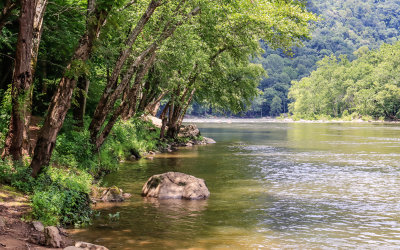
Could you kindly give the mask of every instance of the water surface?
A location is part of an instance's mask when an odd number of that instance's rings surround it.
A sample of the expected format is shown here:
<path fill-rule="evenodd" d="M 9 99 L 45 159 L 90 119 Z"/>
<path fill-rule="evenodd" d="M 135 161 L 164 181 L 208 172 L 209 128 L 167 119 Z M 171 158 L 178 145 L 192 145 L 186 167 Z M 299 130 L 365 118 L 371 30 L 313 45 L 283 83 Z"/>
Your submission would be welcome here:
<path fill-rule="evenodd" d="M 203 135 L 214 138 L 218 143 L 213 145 L 198 146 L 169 154 L 159 154 L 152 160 L 143 159 L 137 162 L 123 164 L 118 172 L 110 175 L 105 180 L 108 185 L 116 185 L 133 194 L 131 201 L 117 205 L 101 206 L 99 216 L 89 228 L 74 231 L 74 238 L 106 246 L 111 249 L 185 249 L 189 248 L 208 249 L 258 249 L 305 248 L 309 249 L 350 248 L 387 249 L 400 247 L 400 126 L 391 124 L 345 123 L 332 124 L 294 123 L 255 123 L 199 123 Z M 169 171 L 178 171 L 205 179 L 211 193 L 210 199 L 205 201 L 185 201 L 145 199 L 140 196 L 141 187 L 151 175 Z M 120 212 L 119 220 L 110 220 L 108 215 Z"/>

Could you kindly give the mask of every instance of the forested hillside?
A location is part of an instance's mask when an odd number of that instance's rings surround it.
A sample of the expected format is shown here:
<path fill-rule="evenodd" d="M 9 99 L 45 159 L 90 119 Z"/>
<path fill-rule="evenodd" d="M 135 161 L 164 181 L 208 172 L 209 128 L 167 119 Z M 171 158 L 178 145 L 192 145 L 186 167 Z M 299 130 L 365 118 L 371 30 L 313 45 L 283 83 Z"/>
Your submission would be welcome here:
<path fill-rule="evenodd" d="M 375 119 L 400 119 L 400 74 L 399 70 L 400 62 L 400 41 L 392 45 L 384 45 L 378 50 L 367 51 L 363 47 L 354 54 L 359 57 L 351 62 L 344 56 L 337 57 L 335 56 L 327 57 L 318 63 L 318 69 L 311 73 L 311 77 L 306 77 L 297 82 L 294 81 L 289 93 L 289 97 L 293 99 L 293 103 L 289 104 L 291 113 L 293 113 L 295 118 L 313 119 L 320 118 L 334 118 L 339 117 L 345 119 L 356 119 L 360 118 Z"/>
<path fill-rule="evenodd" d="M 264 93 L 255 100 L 247 113 L 248 116 L 275 116 L 288 112 L 288 93 L 292 80 L 299 80 L 309 75 L 317 66 L 317 62 L 327 56 L 333 55 L 337 56 L 345 54 L 351 62 L 356 58 L 352 53 L 363 46 L 373 49 L 379 48 L 384 43 L 391 44 L 397 40 L 400 33 L 400 0 L 346 0 L 342 1 L 328 0 L 308 0 L 308 9 L 321 17 L 320 21 L 315 25 L 311 40 L 304 42 L 304 47 L 292 47 L 293 55 L 283 53 L 282 50 L 275 50 L 262 43 L 266 53 L 255 62 L 261 63 L 268 73 L 268 77 L 262 80 L 259 87 Z"/>

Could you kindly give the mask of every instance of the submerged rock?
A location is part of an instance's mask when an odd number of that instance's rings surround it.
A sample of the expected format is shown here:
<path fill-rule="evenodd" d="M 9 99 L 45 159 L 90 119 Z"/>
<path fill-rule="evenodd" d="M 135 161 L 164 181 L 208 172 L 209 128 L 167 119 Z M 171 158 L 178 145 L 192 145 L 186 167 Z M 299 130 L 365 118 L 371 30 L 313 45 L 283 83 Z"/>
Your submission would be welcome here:
<path fill-rule="evenodd" d="M 210 193 L 203 179 L 197 178 L 193 176 L 182 173 L 176 172 L 167 172 L 167 173 L 151 176 L 145 184 L 142 189 L 142 196 L 148 197 L 152 197 L 162 199 L 183 199 L 194 200 L 205 199 L 209 197 Z"/>
<path fill-rule="evenodd" d="M 213 144 L 217 142 L 211 138 L 205 137 L 204 138 L 204 142 L 207 144 Z"/>
<path fill-rule="evenodd" d="M 83 249 L 92 250 L 107 250 L 109 249 L 103 246 L 97 245 L 91 243 L 83 242 L 77 242 L 76 241 L 75 246 L 71 246 L 63 249 L 66 250 L 79 250 Z"/>
<path fill-rule="evenodd" d="M 107 188 L 103 187 L 93 187 L 91 191 L 91 199 L 93 203 L 100 202 L 123 202 L 125 199 L 129 199 L 132 195 L 128 193 L 124 193 L 123 190 L 115 186 Z"/>

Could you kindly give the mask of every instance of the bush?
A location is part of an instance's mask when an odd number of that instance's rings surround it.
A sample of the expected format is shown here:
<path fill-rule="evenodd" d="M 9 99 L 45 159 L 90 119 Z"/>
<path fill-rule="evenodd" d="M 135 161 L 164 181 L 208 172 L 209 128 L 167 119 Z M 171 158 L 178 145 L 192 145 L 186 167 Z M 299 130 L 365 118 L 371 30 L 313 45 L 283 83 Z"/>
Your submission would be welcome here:
<path fill-rule="evenodd" d="M 90 199 L 87 193 L 80 192 L 72 189 L 61 189 L 54 186 L 49 186 L 51 187 L 43 191 L 36 191 L 32 197 L 33 216 L 45 225 L 55 225 L 59 224 L 64 225 L 73 225 L 77 226 L 89 223 L 92 213 L 90 206 Z"/>
<path fill-rule="evenodd" d="M 102 156 L 101 159 L 103 163 L 106 154 L 107 156 L 118 160 L 127 159 L 132 155 L 140 155 L 145 152 L 153 150 L 157 150 L 160 145 L 158 141 L 160 132 L 159 128 L 154 127 L 154 125 L 148 122 L 143 121 L 139 119 L 134 119 L 127 121 L 121 121 L 115 125 L 109 137 L 101 149 Z"/>
<path fill-rule="evenodd" d="M 11 113 L 11 86 L 6 90 L 8 91 L 0 90 L 0 96 L 2 96 L 2 99 L 0 99 L 0 144 L 3 145 L 5 140 L 6 135 L 8 131 L 8 127 L 10 119 Z"/>
<path fill-rule="evenodd" d="M 35 185 L 35 179 L 30 176 L 31 170 L 26 166 L 29 164 L 25 163 L 13 162 L 7 159 L 5 160 L 0 160 L 0 183 L 10 184 L 12 186 L 25 193 L 32 193 Z"/>
<path fill-rule="evenodd" d="M 9 184 L 23 192 L 31 195 L 32 203 L 32 214 L 34 218 L 41 221 L 46 225 L 79 225 L 88 223 L 92 213 L 90 207 L 90 200 L 89 196 L 91 184 L 93 180 L 92 176 L 86 172 L 76 169 L 62 169 L 51 167 L 45 169 L 36 180 L 30 176 L 31 170 L 27 164 L 14 163 L 10 161 L 0 161 L 0 182 Z"/>
<path fill-rule="evenodd" d="M 90 141 L 89 131 L 85 130 L 81 131 L 75 131 L 73 129 L 65 133 L 61 134 L 57 137 L 57 142 L 56 147 L 52 156 L 52 164 L 61 166 L 78 168 L 84 170 L 94 173 L 98 170 L 98 165 L 96 157 L 93 153 L 93 146 Z"/>
<path fill-rule="evenodd" d="M 42 174 L 38 178 L 32 198 L 33 208 L 33 216 L 47 225 L 61 224 L 64 225 L 77 225 L 89 223 L 91 214 L 89 193 L 93 178 L 91 175 L 84 171 L 76 170 L 69 170 L 54 168 L 50 167 Z"/>

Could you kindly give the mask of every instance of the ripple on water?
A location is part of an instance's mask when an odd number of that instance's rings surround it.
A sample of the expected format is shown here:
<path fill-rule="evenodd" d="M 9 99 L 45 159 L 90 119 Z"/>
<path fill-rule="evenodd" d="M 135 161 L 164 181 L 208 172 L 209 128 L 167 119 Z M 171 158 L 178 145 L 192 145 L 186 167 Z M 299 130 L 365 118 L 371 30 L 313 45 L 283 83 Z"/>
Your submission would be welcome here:
<path fill-rule="evenodd" d="M 400 181 L 400 153 L 371 153 L 364 152 L 340 153 L 321 151 L 302 152 L 278 147 L 262 145 L 240 145 L 240 152 L 236 154 L 246 158 L 252 163 L 248 165 L 254 168 L 260 168 L 265 187 L 274 199 L 264 211 L 268 216 L 263 220 L 262 225 L 283 233 L 279 233 L 279 238 L 292 237 L 294 232 L 299 233 L 312 244 L 311 239 L 318 238 L 318 246 L 353 246 L 354 242 L 363 246 L 390 247 L 400 244 L 400 227 L 399 220 L 392 217 L 400 212 L 400 193 L 397 188 Z M 330 142 L 330 144 L 341 145 L 336 142 Z M 377 142 L 367 142 L 364 144 L 372 144 Z M 400 141 L 396 139 L 387 141 Z M 331 237 L 326 237 L 327 232 Z M 317 237 L 321 233 L 321 238 Z M 320 241 L 325 238 L 325 242 Z"/>

